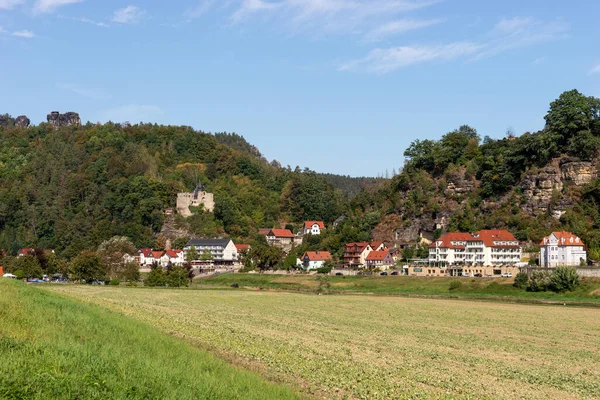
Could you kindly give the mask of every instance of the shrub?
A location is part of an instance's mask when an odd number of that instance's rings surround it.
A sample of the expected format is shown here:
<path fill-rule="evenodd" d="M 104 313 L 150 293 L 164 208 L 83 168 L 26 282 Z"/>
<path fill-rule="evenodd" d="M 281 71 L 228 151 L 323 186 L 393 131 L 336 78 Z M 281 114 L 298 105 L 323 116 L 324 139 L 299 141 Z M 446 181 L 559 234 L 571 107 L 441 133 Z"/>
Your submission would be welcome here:
<path fill-rule="evenodd" d="M 452 291 L 458 289 L 462 286 L 462 282 L 459 280 L 452 280 L 450 283 L 449 290 Z"/>
<path fill-rule="evenodd" d="M 110 280 L 109 285 L 116 286 L 120 285 L 120 280 L 117 278 L 113 278 L 115 279 Z"/>
<path fill-rule="evenodd" d="M 233 288 L 239 288 L 239 284 L 238 283 L 234 283 L 230 286 Z"/>
<path fill-rule="evenodd" d="M 517 288 L 523 289 L 527 288 L 529 281 L 529 277 L 526 273 L 522 272 L 519 272 L 515 277 L 514 281 L 513 286 Z"/>
<path fill-rule="evenodd" d="M 329 274 L 331 272 L 332 268 L 331 266 L 324 266 L 317 269 L 316 272 L 320 274 Z"/>
<path fill-rule="evenodd" d="M 550 278 L 550 288 L 554 291 L 559 292 L 572 291 L 578 287 L 580 283 L 578 274 L 575 268 L 566 266 L 559 266 L 552 274 Z"/>
<path fill-rule="evenodd" d="M 550 278 L 550 274 L 546 271 L 534 271 L 531 275 L 529 279 L 529 283 L 527 289 L 529 291 L 536 292 L 547 291 L 551 283 Z"/>
<path fill-rule="evenodd" d="M 317 283 L 318 281 L 317 293 L 321 294 L 322 293 L 328 293 L 330 289 L 331 285 L 330 279 L 328 275 L 317 275 L 316 277 Z"/>

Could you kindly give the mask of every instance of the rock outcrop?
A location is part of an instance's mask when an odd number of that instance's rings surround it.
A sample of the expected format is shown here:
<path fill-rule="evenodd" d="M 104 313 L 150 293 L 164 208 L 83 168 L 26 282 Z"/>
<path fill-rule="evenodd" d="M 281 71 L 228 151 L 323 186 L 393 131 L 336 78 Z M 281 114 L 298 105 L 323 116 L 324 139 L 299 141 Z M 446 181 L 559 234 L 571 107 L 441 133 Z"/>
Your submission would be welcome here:
<path fill-rule="evenodd" d="M 552 164 L 547 166 L 540 170 L 534 171 L 526 175 L 521 182 L 521 188 L 527 201 L 522 207 L 524 211 L 531 215 L 536 216 L 547 213 L 550 207 L 553 216 L 559 218 L 574 201 L 564 194 L 569 187 L 580 187 L 589 183 L 594 179 L 598 177 L 597 167 L 594 163 L 590 162 L 573 161 L 567 158 L 553 160 Z"/>
<path fill-rule="evenodd" d="M 78 113 L 72 112 L 68 112 L 64 114 L 60 114 L 58 111 L 54 111 L 47 115 L 48 124 L 56 128 L 68 126 L 81 126 L 81 120 Z"/>
<path fill-rule="evenodd" d="M 27 116 L 23 115 L 22 115 L 20 116 L 19 116 L 15 119 L 14 124 L 15 126 L 23 128 L 28 128 L 30 125 L 30 120 Z"/>

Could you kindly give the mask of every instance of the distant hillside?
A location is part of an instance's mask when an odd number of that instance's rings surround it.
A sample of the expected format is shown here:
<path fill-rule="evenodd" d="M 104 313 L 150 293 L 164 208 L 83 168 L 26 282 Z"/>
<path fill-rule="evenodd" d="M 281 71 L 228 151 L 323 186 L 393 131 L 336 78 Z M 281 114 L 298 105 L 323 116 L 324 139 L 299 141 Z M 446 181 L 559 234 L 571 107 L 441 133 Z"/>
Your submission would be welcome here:
<path fill-rule="evenodd" d="M 533 248 L 552 230 L 569 230 L 581 237 L 591 250 L 591 258 L 598 259 L 600 244 L 600 182 L 598 176 L 600 141 L 600 99 L 586 96 L 574 90 L 562 94 L 550 107 L 545 117 L 546 124 L 543 130 L 518 136 L 510 135 L 498 140 L 480 136 L 476 130 L 466 125 L 447 133 L 439 140 L 415 140 L 404 153 L 408 161 L 403 171 L 386 184 L 374 190 L 362 194 L 353 201 L 353 209 L 377 210 L 383 217 L 373 233 L 374 239 L 385 240 L 401 245 L 418 243 L 421 237 L 432 239 L 447 230 L 473 231 L 486 228 L 506 228 L 515 233 L 518 239 L 530 242 Z"/>
<path fill-rule="evenodd" d="M 330 182 L 338 189 L 339 189 L 351 199 L 355 197 L 361 190 L 371 190 L 375 188 L 379 185 L 383 184 L 389 179 L 381 178 L 359 177 L 354 177 L 325 173 L 320 174 L 321 175 Z"/>

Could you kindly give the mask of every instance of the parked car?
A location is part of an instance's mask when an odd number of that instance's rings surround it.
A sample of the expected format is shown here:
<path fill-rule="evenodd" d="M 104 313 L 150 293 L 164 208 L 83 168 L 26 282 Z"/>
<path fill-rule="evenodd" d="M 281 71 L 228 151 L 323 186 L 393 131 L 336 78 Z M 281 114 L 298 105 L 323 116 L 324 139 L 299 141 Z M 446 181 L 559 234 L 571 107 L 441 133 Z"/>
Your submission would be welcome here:
<path fill-rule="evenodd" d="M 393 275 L 399 275 L 399 272 L 398 271 L 394 271 L 390 274 Z"/>
<path fill-rule="evenodd" d="M 502 277 L 507 278 L 512 278 L 512 273 L 506 273 L 502 274 Z"/>
<path fill-rule="evenodd" d="M 478 273 L 473 276 L 475 277 L 482 277 L 484 276 L 480 273 Z"/>
<path fill-rule="evenodd" d="M 386 272 L 381 272 L 380 275 L 382 276 L 386 276 L 389 274 Z"/>

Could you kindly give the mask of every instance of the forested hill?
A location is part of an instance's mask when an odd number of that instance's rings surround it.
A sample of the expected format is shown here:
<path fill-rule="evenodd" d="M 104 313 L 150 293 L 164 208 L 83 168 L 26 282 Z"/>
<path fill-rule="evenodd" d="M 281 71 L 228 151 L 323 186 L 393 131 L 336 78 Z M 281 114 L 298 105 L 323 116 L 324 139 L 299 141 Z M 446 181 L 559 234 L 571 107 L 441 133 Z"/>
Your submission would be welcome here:
<path fill-rule="evenodd" d="M 591 250 L 600 249 L 600 182 L 598 175 L 600 140 L 600 99 L 583 95 L 575 90 L 564 93 L 551 103 L 545 118 L 545 128 L 537 132 L 528 132 L 518 136 L 509 132 L 505 138 L 495 139 L 481 135 L 473 128 L 466 125 L 447 133 L 439 140 L 415 140 L 404 153 L 407 160 L 404 170 L 387 184 L 372 192 L 359 194 L 354 203 L 364 210 L 379 210 L 383 216 L 375 230 L 376 239 L 408 243 L 419 241 L 419 235 L 435 237 L 448 230 L 473 231 L 486 228 L 510 229 L 521 241 L 530 241 L 533 249 L 541 239 L 553 230 L 569 230 L 582 237 Z M 598 258 L 600 251 L 591 255 Z"/>
<path fill-rule="evenodd" d="M 175 206 L 177 193 L 192 190 L 201 181 L 208 191 L 215 194 L 215 214 L 200 212 L 183 222 L 178 218 L 179 224 L 196 236 L 214 236 L 227 235 L 242 239 L 251 238 L 260 227 L 272 227 L 284 222 L 299 223 L 306 219 L 320 219 L 330 223 L 345 211 L 344 197 L 329 181 L 313 172 L 299 172 L 267 165 L 260 157 L 236 145 L 224 145 L 214 136 L 185 127 L 161 126 L 149 124 L 129 126 L 114 124 L 75 126 L 53 128 L 45 123 L 27 128 L 0 127 L 0 247 L 14 254 L 21 247 L 54 248 L 61 256 L 72 257 L 84 249 L 95 248 L 101 242 L 115 235 L 129 236 L 137 246 L 153 246 L 165 220 L 164 209 Z"/>

